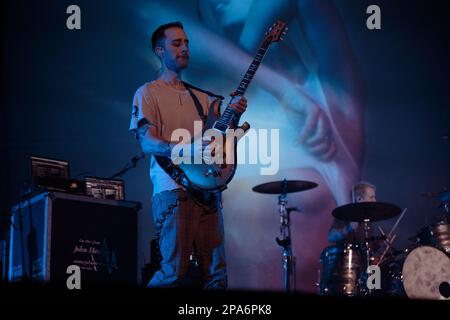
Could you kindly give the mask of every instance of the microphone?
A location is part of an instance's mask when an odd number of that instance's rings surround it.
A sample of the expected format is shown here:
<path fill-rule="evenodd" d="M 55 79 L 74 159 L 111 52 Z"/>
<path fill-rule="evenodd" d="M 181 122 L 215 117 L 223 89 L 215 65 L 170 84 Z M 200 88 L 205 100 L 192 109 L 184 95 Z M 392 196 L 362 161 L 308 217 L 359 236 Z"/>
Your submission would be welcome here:
<path fill-rule="evenodd" d="M 134 166 L 135 166 L 137 162 L 141 159 L 145 158 L 146 154 L 145 153 L 141 151 L 142 152 L 140 152 L 136 155 L 131 158 L 129 163 L 133 165 Z"/>
<path fill-rule="evenodd" d="M 145 153 L 141 151 L 142 152 L 140 152 L 132 158 L 131 157 L 131 161 L 137 161 L 145 158 Z"/>
<path fill-rule="evenodd" d="M 130 159 L 123 169 L 110 177 L 109 179 L 113 179 L 121 176 L 129 170 L 136 167 L 138 161 L 146 157 L 146 155 L 145 153 L 141 151 Z"/>

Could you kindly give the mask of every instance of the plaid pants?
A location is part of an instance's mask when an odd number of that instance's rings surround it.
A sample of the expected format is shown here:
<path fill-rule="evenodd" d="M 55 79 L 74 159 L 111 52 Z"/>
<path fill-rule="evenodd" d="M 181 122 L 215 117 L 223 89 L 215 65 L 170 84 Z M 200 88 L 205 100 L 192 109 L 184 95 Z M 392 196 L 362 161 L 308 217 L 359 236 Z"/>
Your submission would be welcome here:
<path fill-rule="evenodd" d="M 194 200 L 185 190 L 178 189 L 159 193 L 152 198 L 152 205 L 153 217 L 159 236 L 159 243 L 162 257 L 161 268 L 154 274 L 147 287 L 177 287 L 182 285 L 189 265 L 189 259 L 194 247 L 202 273 L 204 289 L 212 288 L 223 289 L 227 287 L 227 277 L 224 244 L 224 233 L 222 211 L 221 194 L 217 193 L 217 200 L 213 208 L 207 208 Z"/>

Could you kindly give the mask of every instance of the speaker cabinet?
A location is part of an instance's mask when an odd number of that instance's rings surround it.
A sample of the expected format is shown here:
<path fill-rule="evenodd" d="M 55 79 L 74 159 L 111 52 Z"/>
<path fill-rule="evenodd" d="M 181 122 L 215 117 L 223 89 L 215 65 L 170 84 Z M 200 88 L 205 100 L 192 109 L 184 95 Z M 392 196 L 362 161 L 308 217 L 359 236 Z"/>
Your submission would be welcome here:
<path fill-rule="evenodd" d="M 67 279 L 71 274 L 68 270 L 68 266 L 77 265 L 80 269 L 80 277 L 82 288 L 106 284 L 111 286 L 116 284 L 136 286 L 138 277 L 137 256 L 137 244 L 138 238 L 137 229 L 138 213 L 141 205 L 136 202 L 108 200 L 56 192 L 44 192 L 27 199 L 14 206 L 11 220 L 8 280 L 12 282 L 24 280 L 65 284 Z"/>

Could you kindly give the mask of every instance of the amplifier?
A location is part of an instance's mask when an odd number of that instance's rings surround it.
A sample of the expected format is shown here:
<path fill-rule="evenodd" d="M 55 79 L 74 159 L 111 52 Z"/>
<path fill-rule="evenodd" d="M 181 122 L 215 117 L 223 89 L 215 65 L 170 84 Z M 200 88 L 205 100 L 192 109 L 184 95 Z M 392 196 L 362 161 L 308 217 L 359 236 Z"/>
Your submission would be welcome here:
<path fill-rule="evenodd" d="M 35 175 L 31 180 L 32 181 L 31 186 L 29 193 L 46 190 L 51 191 L 57 191 L 75 194 L 79 194 L 84 195 L 86 192 L 86 187 L 84 181 L 81 181 L 74 179 L 63 178 L 47 176 L 40 177 Z"/>
<path fill-rule="evenodd" d="M 65 285 L 68 277 L 68 266 L 77 265 L 81 269 L 80 278 L 82 288 L 102 284 L 115 284 L 136 286 L 138 277 L 137 252 L 137 244 L 138 238 L 137 229 L 138 213 L 140 209 L 140 203 L 136 202 L 100 199 L 79 195 L 45 191 L 13 206 L 9 255 L 8 280 L 12 282 L 23 280 L 28 280 L 40 282 L 50 282 Z"/>

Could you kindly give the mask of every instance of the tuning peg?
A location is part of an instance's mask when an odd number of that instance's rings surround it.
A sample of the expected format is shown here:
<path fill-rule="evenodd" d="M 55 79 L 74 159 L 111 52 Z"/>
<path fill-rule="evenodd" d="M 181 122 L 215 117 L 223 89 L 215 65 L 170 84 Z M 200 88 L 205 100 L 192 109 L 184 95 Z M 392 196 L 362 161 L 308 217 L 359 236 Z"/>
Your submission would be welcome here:
<path fill-rule="evenodd" d="M 283 37 L 280 37 L 280 40 L 284 40 Z"/>
<path fill-rule="evenodd" d="M 288 29 L 288 27 L 285 27 L 286 32 Z"/>

